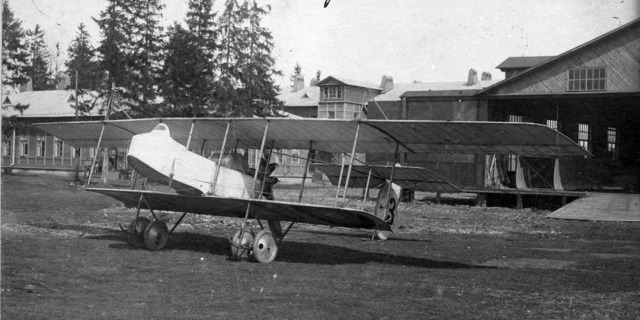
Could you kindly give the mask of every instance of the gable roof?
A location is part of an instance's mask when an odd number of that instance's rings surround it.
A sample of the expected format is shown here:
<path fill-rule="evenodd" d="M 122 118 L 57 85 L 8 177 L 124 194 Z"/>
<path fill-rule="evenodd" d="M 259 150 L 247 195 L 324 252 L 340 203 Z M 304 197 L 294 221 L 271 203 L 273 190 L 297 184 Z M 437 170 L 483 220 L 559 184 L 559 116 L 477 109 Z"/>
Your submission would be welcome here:
<path fill-rule="evenodd" d="M 353 86 L 357 87 L 361 87 L 378 90 L 382 90 L 382 88 L 378 85 L 373 84 L 365 82 L 349 79 L 341 77 L 333 76 L 329 76 L 316 83 L 317 86 L 320 86 L 332 80 L 339 82 L 345 85 Z"/>
<path fill-rule="evenodd" d="M 533 67 L 550 59 L 555 56 L 523 56 L 519 57 L 509 57 L 495 68 L 503 70 L 506 69 L 513 69 L 528 68 Z"/>
<path fill-rule="evenodd" d="M 320 95 L 320 88 L 316 86 L 302 88 L 295 92 L 285 92 L 278 95 L 277 99 L 281 100 L 285 106 L 290 107 L 299 106 L 303 107 L 304 106 L 309 107 L 314 106 L 318 106 Z"/>
<path fill-rule="evenodd" d="M 580 52 L 585 49 L 596 45 L 609 38 L 638 25 L 640 25 L 640 17 L 628 23 L 610 31 L 583 44 L 569 50 L 559 55 L 553 57 L 516 75 L 512 77 L 503 80 L 478 92 L 478 96 L 494 89 L 514 82 L 550 64 Z"/>
<path fill-rule="evenodd" d="M 70 117 L 75 116 L 75 107 L 76 99 L 74 90 L 46 90 L 42 91 L 27 91 L 9 95 L 3 98 L 2 103 L 2 116 L 9 117 L 13 116 L 22 117 Z M 98 115 L 95 110 L 88 115 Z"/>
<path fill-rule="evenodd" d="M 500 80 L 481 80 L 476 84 L 469 86 L 464 82 L 460 81 L 448 82 L 434 82 L 424 83 L 420 82 L 408 83 L 402 83 L 394 84 L 394 88 L 383 94 L 379 95 L 374 98 L 375 101 L 399 101 L 402 97 L 413 96 L 447 96 L 458 95 L 457 92 L 461 91 L 465 92 L 465 95 L 473 95 L 483 88 L 490 86 L 498 82 Z"/>

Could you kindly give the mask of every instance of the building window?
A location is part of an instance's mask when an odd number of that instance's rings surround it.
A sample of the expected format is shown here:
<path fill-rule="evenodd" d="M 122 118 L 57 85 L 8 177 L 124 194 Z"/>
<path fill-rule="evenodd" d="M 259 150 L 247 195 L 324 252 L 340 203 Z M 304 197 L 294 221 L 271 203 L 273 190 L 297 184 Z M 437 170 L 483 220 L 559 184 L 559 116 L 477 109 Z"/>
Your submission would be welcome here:
<path fill-rule="evenodd" d="M 300 159 L 301 153 L 299 149 L 295 149 L 291 150 L 291 152 L 292 157 L 291 158 L 291 164 L 294 166 L 299 166 L 300 164 Z"/>
<path fill-rule="evenodd" d="M 29 147 L 28 136 L 24 135 L 21 135 L 20 142 L 20 155 L 23 156 L 28 156 L 29 154 Z"/>
<path fill-rule="evenodd" d="M 53 153 L 54 151 L 54 157 L 62 157 L 63 153 L 64 144 L 62 140 L 61 140 L 56 137 L 54 137 L 54 148 Z"/>
<path fill-rule="evenodd" d="M 77 150 L 76 152 L 77 149 L 75 147 L 71 147 L 70 149 L 71 153 L 70 157 L 72 158 L 76 158 L 76 154 Z"/>
<path fill-rule="evenodd" d="M 6 137 L 4 137 L 2 144 L 2 155 L 5 156 L 11 156 L 11 140 L 10 140 Z"/>
<path fill-rule="evenodd" d="M 516 171 L 517 167 L 517 155 L 512 154 L 508 154 L 508 171 Z M 519 123 L 523 121 L 523 117 L 520 115 L 509 115 L 508 118 L 508 122 Z"/>
<path fill-rule="evenodd" d="M 36 146 L 36 156 L 40 157 L 44 157 L 45 155 L 45 140 L 44 136 L 39 136 L 37 137 Z"/>
<path fill-rule="evenodd" d="M 614 162 L 618 161 L 617 160 L 617 132 L 616 128 L 612 127 L 608 127 L 607 130 L 607 150 L 611 155 L 611 160 Z"/>
<path fill-rule="evenodd" d="M 578 125 L 578 144 L 586 150 L 589 151 L 589 125 L 580 123 Z"/>
<path fill-rule="evenodd" d="M 337 100 L 342 99 L 342 86 L 324 86 L 323 89 L 323 99 L 326 100 Z"/>
<path fill-rule="evenodd" d="M 556 120 L 546 120 L 546 126 L 547 126 L 555 130 L 558 130 L 558 121 Z"/>
<path fill-rule="evenodd" d="M 520 115 L 509 115 L 508 120 L 508 122 L 513 122 L 518 123 L 523 121 L 523 117 Z"/>
<path fill-rule="evenodd" d="M 597 68 L 580 68 L 572 69 L 568 71 L 568 91 L 602 91 L 606 90 L 606 69 L 601 67 Z"/>

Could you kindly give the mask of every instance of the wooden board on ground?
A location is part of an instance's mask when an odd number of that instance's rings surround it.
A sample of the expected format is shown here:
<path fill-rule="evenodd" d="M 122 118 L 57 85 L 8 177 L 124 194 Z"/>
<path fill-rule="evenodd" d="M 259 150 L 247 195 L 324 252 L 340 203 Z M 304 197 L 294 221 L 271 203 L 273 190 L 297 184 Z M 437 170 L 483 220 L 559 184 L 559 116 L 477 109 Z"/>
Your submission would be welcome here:
<path fill-rule="evenodd" d="M 605 221 L 617 221 L 640 222 L 640 194 L 599 193 L 588 193 L 587 195 L 570 203 L 547 216 L 549 218 L 576 220 Z"/>

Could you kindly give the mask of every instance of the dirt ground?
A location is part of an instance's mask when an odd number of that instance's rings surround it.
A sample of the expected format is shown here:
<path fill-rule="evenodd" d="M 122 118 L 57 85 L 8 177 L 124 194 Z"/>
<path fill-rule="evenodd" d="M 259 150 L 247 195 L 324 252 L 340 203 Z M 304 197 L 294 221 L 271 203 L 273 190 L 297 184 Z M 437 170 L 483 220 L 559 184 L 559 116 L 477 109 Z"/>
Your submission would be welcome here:
<path fill-rule="evenodd" d="M 135 215 L 135 210 L 122 207 L 117 201 L 75 186 L 70 179 L 50 176 L 2 175 L 1 319 L 394 319 L 640 319 L 640 224 L 628 223 L 568 221 L 544 219 L 549 211 L 528 209 L 484 208 L 461 204 L 439 205 L 418 201 L 400 206 L 392 238 L 386 241 L 372 241 L 368 231 L 300 225 L 295 226 L 280 247 L 276 260 L 269 264 L 230 260 L 227 237 L 234 233 L 240 222 L 236 220 L 189 215 L 173 234 L 164 250 L 152 252 L 129 245 L 117 224 L 128 225 Z M 310 185 L 305 190 L 309 196 L 331 198 L 325 186 Z M 275 187 L 275 192 L 293 193 L 297 186 L 284 185 Z M 180 215 L 169 216 L 174 223 Z"/>

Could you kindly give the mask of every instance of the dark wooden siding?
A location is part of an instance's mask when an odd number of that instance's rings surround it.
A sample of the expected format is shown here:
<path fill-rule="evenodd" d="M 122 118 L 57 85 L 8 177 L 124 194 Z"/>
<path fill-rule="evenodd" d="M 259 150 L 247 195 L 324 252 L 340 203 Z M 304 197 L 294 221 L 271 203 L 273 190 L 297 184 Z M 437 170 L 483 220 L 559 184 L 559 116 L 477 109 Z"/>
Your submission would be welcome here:
<path fill-rule="evenodd" d="M 432 120 L 472 121 L 478 121 L 478 101 L 474 100 L 407 100 L 407 108 L 406 115 L 407 119 Z"/>
<path fill-rule="evenodd" d="M 344 95 L 344 101 L 362 105 L 366 105 L 368 101 L 369 101 L 374 97 L 380 93 L 380 91 L 361 87 L 345 86 Z"/>
<path fill-rule="evenodd" d="M 399 100 L 397 101 L 381 101 L 377 102 L 370 101 L 367 105 L 367 119 L 385 119 L 385 115 L 389 120 L 395 120 L 402 119 L 402 104 Z M 381 113 L 384 112 L 384 115 Z"/>
<path fill-rule="evenodd" d="M 607 73 L 607 92 L 631 92 L 640 90 L 640 25 L 635 26 L 619 33 L 614 37 L 610 37 L 596 44 L 587 46 L 573 54 L 568 55 L 544 66 L 509 84 L 501 86 L 491 93 L 498 94 L 562 94 L 567 93 L 568 70 L 580 67 L 606 67 Z"/>

